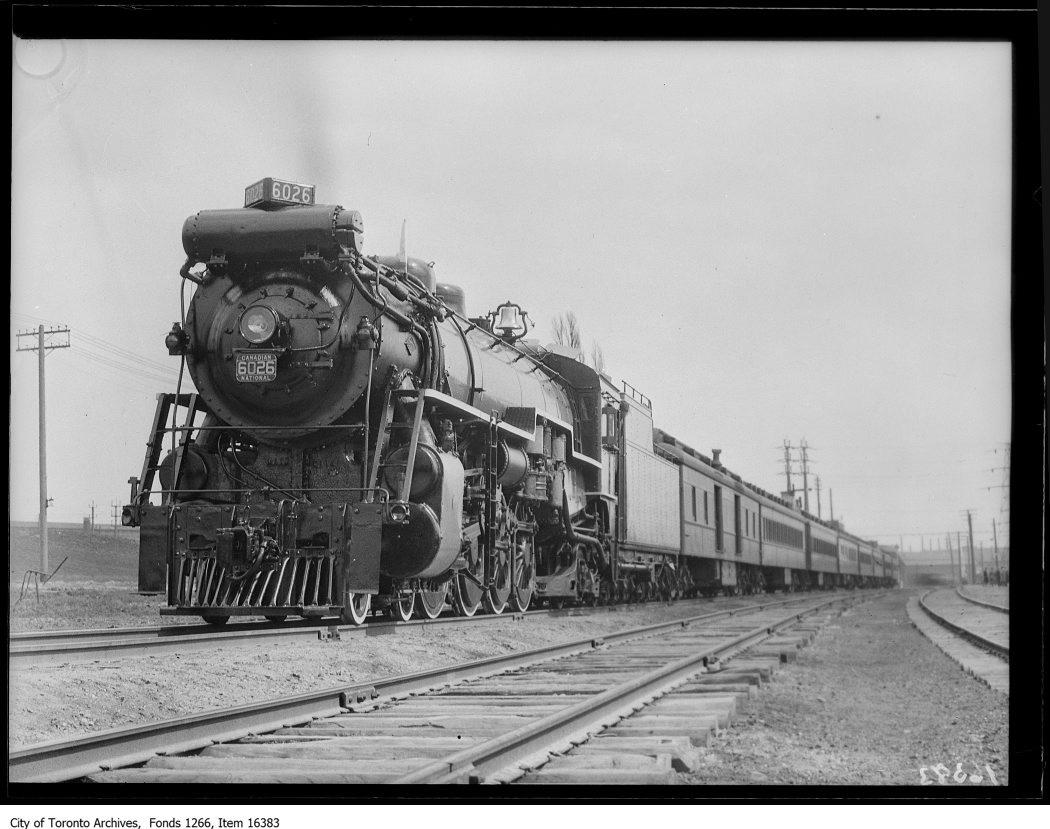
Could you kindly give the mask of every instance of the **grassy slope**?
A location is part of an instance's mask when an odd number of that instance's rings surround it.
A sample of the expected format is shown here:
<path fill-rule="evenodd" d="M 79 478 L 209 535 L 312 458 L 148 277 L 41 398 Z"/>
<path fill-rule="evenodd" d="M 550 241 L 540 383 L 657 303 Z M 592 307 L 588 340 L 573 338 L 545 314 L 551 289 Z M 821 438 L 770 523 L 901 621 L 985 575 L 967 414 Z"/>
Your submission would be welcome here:
<path fill-rule="evenodd" d="M 98 628 L 199 622 L 198 617 L 160 618 L 159 609 L 165 602 L 165 596 L 141 596 L 136 594 L 138 566 L 138 533 L 132 530 L 100 531 L 93 534 L 77 527 L 49 526 L 49 568 L 52 572 L 67 557 L 52 581 L 40 586 L 39 598 L 31 580 L 25 597 L 20 600 L 20 589 L 25 571 L 40 569 L 39 536 L 37 526 L 9 525 L 9 622 L 11 632 L 47 629 Z"/>
<path fill-rule="evenodd" d="M 115 537 L 112 532 L 98 531 L 91 533 L 79 528 L 50 527 L 48 533 L 48 549 L 49 568 L 52 572 L 66 558 L 55 576 L 55 582 L 119 582 L 137 584 L 138 575 L 138 534 L 122 531 Z M 9 582 L 19 586 L 26 570 L 40 570 L 39 535 L 37 527 L 16 526 L 9 526 Z"/>

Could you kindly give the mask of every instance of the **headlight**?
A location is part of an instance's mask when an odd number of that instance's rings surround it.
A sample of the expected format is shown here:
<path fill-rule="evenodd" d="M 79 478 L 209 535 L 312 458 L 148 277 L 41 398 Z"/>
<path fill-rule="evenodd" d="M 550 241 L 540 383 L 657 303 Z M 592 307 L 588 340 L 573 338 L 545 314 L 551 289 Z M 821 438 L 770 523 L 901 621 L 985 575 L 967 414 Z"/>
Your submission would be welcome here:
<path fill-rule="evenodd" d="M 239 325 L 240 333 L 250 343 L 257 345 L 263 344 L 272 339 L 277 330 L 278 322 L 275 312 L 270 307 L 258 305 L 250 307 L 242 314 Z"/>
<path fill-rule="evenodd" d="M 409 505 L 401 501 L 391 502 L 388 508 L 387 516 L 390 522 L 395 523 L 403 523 L 409 518 Z"/>

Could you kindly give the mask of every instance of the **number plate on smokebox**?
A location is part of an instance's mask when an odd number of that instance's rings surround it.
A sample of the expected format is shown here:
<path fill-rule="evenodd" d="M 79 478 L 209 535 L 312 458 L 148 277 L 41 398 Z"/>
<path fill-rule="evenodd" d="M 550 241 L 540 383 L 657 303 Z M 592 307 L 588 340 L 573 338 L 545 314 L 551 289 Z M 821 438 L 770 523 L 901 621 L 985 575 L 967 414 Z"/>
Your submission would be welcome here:
<path fill-rule="evenodd" d="M 253 351 L 235 353 L 235 377 L 237 382 L 248 383 L 273 382 L 276 378 L 278 353 L 274 352 Z"/>

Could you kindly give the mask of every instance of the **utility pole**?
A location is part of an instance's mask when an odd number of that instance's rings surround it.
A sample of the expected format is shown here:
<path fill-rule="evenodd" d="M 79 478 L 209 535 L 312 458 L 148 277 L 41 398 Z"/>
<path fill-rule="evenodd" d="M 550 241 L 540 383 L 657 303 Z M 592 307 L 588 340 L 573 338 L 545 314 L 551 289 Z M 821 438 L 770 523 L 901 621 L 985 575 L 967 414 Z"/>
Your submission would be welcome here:
<path fill-rule="evenodd" d="M 993 538 L 994 552 L 996 572 L 1000 571 L 999 570 L 999 555 L 998 550 L 997 539 L 996 524 L 995 519 L 992 520 L 993 530 Z"/>
<path fill-rule="evenodd" d="M 833 494 L 833 490 L 829 488 L 829 500 L 830 520 L 834 522 Z"/>
<path fill-rule="evenodd" d="M 964 579 L 963 550 L 961 543 L 961 535 L 957 530 L 957 548 L 959 551 L 959 555 L 960 565 L 959 563 L 960 580 Z"/>
<path fill-rule="evenodd" d="M 1000 523 L 1006 523 L 1008 532 L 1009 513 L 1010 463 L 1011 447 L 1008 442 L 1003 448 L 1004 454 L 1004 465 L 999 467 L 992 468 L 990 472 L 1002 471 L 1002 482 L 999 486 L 986 488 L 990 491 L 992 488 L 998 488 L 1002 490 L 999 516 Z M 1004 543 L 1004 547 L 1009 547 L 1008 541 Z M 994 451 L 998 454 L 998 449 Z"/>
<path fill-rule="evenodd" d="M 970 565 L 971 567 L 971 579 L 973 584 L 976 584 L 976 567 L 974 557 L 974 547 L 972 525 L 972 512 L 967 509 L 967 515 L 969 530 Z"/>
<path fill-rule="evenodd" d="M 947 541 L 950 560 L 950 564 L 952 580 L 952 584 L 957 584 L 956 573 L 954 561 L 954 557 L 951 545 L 950 538 L 950 533 L 947 537 Z"/>
<path fill-rule="evenodd" d="M 36 345 L 18 346 L 17 351 L 37 351 L 39 368 L 39 517 L 40 539 L 40 554 L 41 572 L 49 573 L 48 559 L 47 512 L 48 505 L 46 467 L 46 418 L 45 395 L 45 358 L 47 350 L 69 347 L 69 328 L 55 328 L 47 329 L 41 324 L 36 332 L 28 331 L 18 333 L 18 339 L 36 337 Z M 65 335 L 64 341 L 53 339 Z"/>
<path fill-rule="evenodd" d="M 821 518 L 821 499 L 820 495 L 821 489 L 820 479 L 819 475 L 815 476 L 817 498 L 818 512 L 818 519 Z"/>
<path fill-rule="evenodd" d="M 809 513 L 809 507 L 808 494 L 809 490 L 808 485 L 808 458 L 807 453 L 808 445 L 805 438 L 802 438 L 800 442 L 803 483 L 804 510 Z"/>
<path fill-rule="evenodd" d="M 117 535 L 118 520 L 120 515 L 120 508 L 118 502 L 114 502 L 111 504 L 113 524 L 113 532 L 115 538 Z"/>
<path fill-rule="evenodd" d="M 790 451 L 792 447 L 786 438 L 783 444 L 784 452 L 785 471 L 787 483 L 787 488 L 786 490 L 789 494 L 794 492 L 791 481 L 791 460 Z"/>
<path fill-rule="evenodd" d="M 94 501 L 92 501 L 91 506 L 91 532 L 94 533 L 95 529 L 95 511 L 96 505 Z"/>

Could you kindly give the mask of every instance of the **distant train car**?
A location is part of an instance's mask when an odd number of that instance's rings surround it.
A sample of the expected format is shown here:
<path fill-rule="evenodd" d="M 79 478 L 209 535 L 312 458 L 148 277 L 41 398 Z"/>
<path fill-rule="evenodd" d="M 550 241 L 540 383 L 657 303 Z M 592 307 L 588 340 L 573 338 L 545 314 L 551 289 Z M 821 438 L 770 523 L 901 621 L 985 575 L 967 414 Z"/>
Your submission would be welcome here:
<path fill-rule="evenodd" d="M 839 530 L 838 537 L 838 553 L 840 582 L 843 587 L 854 588 L 860 585 L 859 545 L 856 540 Z"/>
<path fill-rule="evenodd" d="M 826 589 L 839 585 L 839 571 L 837 537 L 835 530 L 825 523 L 811 516 L 806 524 L 807 538 L 808 569 L 816 575 L 816 586 Z"/>
<path fill-rule="evenodd" d="M 655 431 L 657 449 L 677 463 L 681 511 L 680 541 L 684 576 L 691 584 L 691 591 L 701 595 L 711 595 L 723 591 L 728 594 L 753 593 L 765 587 L 761 577 L 761 542 L 758 516 L 761 505 L 740 478 L 729 473 L 721 464 L 717 450 L 710 459 L 661 430 Z"/>

